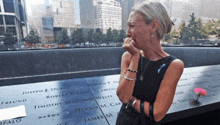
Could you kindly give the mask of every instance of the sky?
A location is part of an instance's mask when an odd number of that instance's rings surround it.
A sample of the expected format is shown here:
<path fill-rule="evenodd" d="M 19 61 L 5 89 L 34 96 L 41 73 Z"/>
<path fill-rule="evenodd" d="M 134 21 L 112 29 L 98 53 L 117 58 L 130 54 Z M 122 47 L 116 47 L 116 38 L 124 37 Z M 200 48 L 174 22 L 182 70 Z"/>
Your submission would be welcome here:
<path fill-rule="evenodd" d="M 31 15 L 31 5 L 42 4 L 44 4 L 44 0 L 26 0 L 26 4 L 27 12 L 28 15 Z M 77 18 L 77 23 L 80 24 L 80 19 L 79 4 L 79 0 L 71 0 L 75 3 L 75 7 Z"/>

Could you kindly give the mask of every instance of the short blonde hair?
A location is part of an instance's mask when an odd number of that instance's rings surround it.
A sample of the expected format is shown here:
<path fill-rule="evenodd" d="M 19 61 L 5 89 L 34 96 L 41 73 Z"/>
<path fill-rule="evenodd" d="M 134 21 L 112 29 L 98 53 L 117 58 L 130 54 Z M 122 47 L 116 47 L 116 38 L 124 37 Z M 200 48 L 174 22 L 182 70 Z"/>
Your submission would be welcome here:
<path fill-rule="evenodd" d="M 153 2 L 143 1 L 145 2 L 135 4 L 135 5 L 132 9 L 132 11 L 139 12 L 141 13 L 146 22 L 146 24 L 149 24 L 152 20 L 156 19 L 160 22 L 160 26 L 157 31 L 157 35 L 159 39 L 162 39 L 164 35 L 170 32 L 172 27 L 173 22 L 171 20 L 167 12 L 165 7 L 159 2 Z"/>

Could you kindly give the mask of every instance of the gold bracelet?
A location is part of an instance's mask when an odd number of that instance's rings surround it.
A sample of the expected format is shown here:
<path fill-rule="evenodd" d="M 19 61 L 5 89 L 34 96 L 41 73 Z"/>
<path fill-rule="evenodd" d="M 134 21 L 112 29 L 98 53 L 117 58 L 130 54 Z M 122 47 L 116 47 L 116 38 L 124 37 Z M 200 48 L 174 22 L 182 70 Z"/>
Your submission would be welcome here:
<path fill-rule="evenodd" d="M 124 78 L 130 81 L 136 81 L 136 79 L 129 78 L 126 76 L 124 76 Z"/>

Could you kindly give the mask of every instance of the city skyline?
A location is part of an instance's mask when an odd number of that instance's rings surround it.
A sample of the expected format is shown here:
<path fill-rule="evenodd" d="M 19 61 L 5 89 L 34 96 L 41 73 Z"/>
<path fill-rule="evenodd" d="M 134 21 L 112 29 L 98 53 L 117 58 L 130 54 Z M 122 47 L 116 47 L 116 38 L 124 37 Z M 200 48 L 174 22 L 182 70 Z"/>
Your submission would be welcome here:
<path fill-rule="evenodd" d="M 121 30 L 122 26 L 122 9 L 119 2 L 115 0 L 93 0 L 95 1 L 87 0 L 84 0 L 80 1 L 80 13 L 81 19 L 80 17 L 81 23 L 81 28 L 89 29 L 93 29 L 100 28 L 103 32 L 105 34 L 110 27 L 112 30 Z"/>
<path fill-rule="evenodd" d="M 27 2 L 26 1 L 26 6 L 28 11 L 27 11 L 30 16 L 31 14 L 31 5 L 34 4 L 32 5 L 40 4 L 44 4 L 44 1 L 46 0 L 40 0 L 36 1 L 30 0 L 26 0 Z M 80 13 L 79 0 L 71 0 L 75 3 L 75 7 L 77 19 L 77 24 L 81 24 L 80 17 Z M 194 0 L 160 0 L 161 2 L 166 1 L 176 1 L 188 3 L 186 2 L 190 1 L 196 1 Z M 151 1 L 155 1 L 153 0 L 148 0 Z M 120 0 L 122 1 L 124 0 Z"/>
<path fill-rule="evenodd" d="M 31 16 L 32 12 L 31 7 L 31 5 L 44 4 L 44 1 L 46 0 L 39 0 L 35 1 L 31 0 L 26 0 L 27 15 L 30 16 Z M 75 3 L 75 7 L 77 19 L 77 24 L 80 24 L 80 13 L 79 4 L 79 0 L 70 0 Z"/>
<path fill-rule="evenodd" d="M 187 4 L 193 7 L 193 6 L 197 6 L 197 12 L 196 16 L 197 18 L 201 16 L 203 13 L 204 15 L 204 17 L 203 17 L 205 21 L 209 20 L 209 18 L 205 16 L 216 15 L 217 15 L 217 17 L 212 16 L 211 18 L 218 19 L 218 17 L 219 19 L 218 14 L 209 14 L 209 12 L 202 11 L 198 9 L 202 9 L 201 4 L 197 4 L 202 2 L 199 0 L 157 0 L 159 1 L 166 4 L 170 4 L 171 2 L 173 3 L 177 2 L 182 3 L 182 2 Z M 72 0 L 75 4 L 75 9 L 77 20 L 77 24 L 81 24 L 80 17 L 80 11 L 79 0 Z M 44 2 L 44 0 L 40 0 L 36 1 L 26 0 L 27 8 L 27 14 L 30 14 L 31 12 L 30 7 L 31 9 L 31 4 L 43 4 Z M 178 25 L 183 20 L 185 19 L 182 19 L 181 18 L 181 21 L 179 17 L 181 16 L 180 14 L 177 21 Z M 173 11 L 173 15 L 175 12 L 175 8 L 179 8 L 175 6 L 175 7 Z M 205 1 L 207 0 L 203 0 L 201 1 Z M 187 16 L 183 16 L 181 17 L 185 17 Z M 122 3 L 123 0 L 121 0 Z M 175 17 L 176 19 L 178 18 L 176 17 Z M 148 0 L 151 1 L 153 0 Z M 218 9 L 217 11 L 219 11 Z M 121 6 L 122 8 L 122 5 Z"/>

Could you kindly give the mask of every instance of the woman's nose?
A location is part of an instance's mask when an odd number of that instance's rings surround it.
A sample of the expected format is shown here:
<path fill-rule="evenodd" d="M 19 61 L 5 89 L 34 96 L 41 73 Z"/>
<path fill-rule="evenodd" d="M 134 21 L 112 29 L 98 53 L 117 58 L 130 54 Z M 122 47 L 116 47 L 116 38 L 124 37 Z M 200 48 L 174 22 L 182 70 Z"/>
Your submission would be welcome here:
<path fill-rule="evenodd" d="M 131 35 L 131 33 L 128 27 L 126 34 L 127 37 L 130 37 Z"/>

